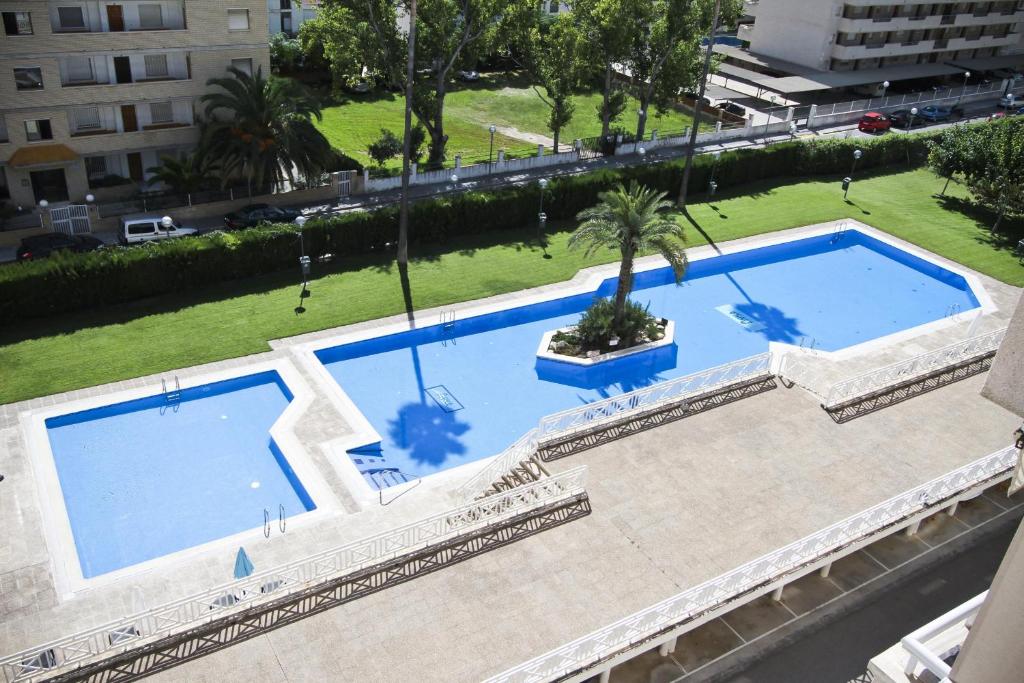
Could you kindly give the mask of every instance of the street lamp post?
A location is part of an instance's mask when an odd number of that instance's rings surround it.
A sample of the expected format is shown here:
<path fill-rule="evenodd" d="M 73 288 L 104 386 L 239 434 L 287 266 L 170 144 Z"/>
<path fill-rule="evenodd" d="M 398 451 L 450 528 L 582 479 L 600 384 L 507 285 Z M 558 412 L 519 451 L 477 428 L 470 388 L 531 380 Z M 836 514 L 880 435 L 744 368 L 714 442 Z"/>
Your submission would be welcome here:
<path fill-rule="evenodd" d="M 885 105 L 886 92 L 890 86 L 890 82 L 887 80 L 882 83 L 882 103 L 880 106 L 884 107 Z"/>
<path fill-rule="evenodd" d="M 966 90 L 967 82 L 971 75 L 971 71 L 967 71 L 963 74 L 964 80 L 960 95 L 957 102 L 957 107 L 961 104 Z"/>
<path fill-rule="evenodd" d="M 452 184 L 452 189 L 453 191 L 457 190 L 459 179 L 458 175 L 453 173 L 450 177 L 450 180 Z"/>
<path fill-rule="evenodd" d="M 847 199 L 849 188 L 852 182 L 857 162 L 861 157 L 863 153 L 860 149 L 856 149 L 853 153 L 853 166 L 852 164 L 850 175 L 843 179 L 842 186 L 844 193 L 844 200 Z"/>
<path fill-rule="evenodd" d="M 538 228 L 537 237 L 538 243 L 544 244 L 542 237 L 546 224 L 547 217 L 543 210 L 544 200 L 544 196 L 546 188 L 549 182 L 547 178 L 541 178 L 538 182 L 540 190 L 538 218 Z"/>
<path fill-rule="evenodd" d="M 713 158 L 713 163 L 710 180 L 708 186 L 708 192 L 709 196 L 713 196 L 716 192 L 717 188 L 717 184 L 715 178 L 717 167 L 722 153 L 721 151 L 717 151 L 712 154 Z"/>
<path fill-rule="evenodd" d="M 914 107 L 910 109 L 910 117 L 908 127 L 908 131 L 912 131 L 913 126 L 914 122 L 914 119 L 918 113 L 918 108 Z"/>
<path fill-rule="evenodd" d="M 490 135 L 489 157 L 488 166 L 488 173 L 490 174 L 492 171 L 493 147 L 494 137 L 496 130 L 496 126 L 492 124 L 488 128 Z"/>
<path fill-rule="evenodd" d="M 298 235 L 300 246 L 300 256 L 299 261 L 302 278 L 302 289 L 300 294 L 300 298 L 306 298 L 310 295 L 307 286 L 310 270 L 310 258 L 305 254 L 304 245 L 304 226 L 309 219 L 305 216 L 300 216 L 295 219 L 295 223 L 299 226 Z"/>

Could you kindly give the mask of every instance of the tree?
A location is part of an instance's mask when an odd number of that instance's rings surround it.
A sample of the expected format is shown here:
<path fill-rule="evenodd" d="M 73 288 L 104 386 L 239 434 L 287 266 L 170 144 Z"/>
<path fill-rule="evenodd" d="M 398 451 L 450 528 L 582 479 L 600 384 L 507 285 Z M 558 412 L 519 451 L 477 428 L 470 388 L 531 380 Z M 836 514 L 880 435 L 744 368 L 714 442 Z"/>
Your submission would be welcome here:
<path fill-rule="evenodd" d="M 996 214 L 996 219 L 991 229 L 997 231 L 1006 215 L 1024 215 L 1024 120 L 1016 117 L 974 126 L 959 126 L 946 130 L 938 142 L 934 144 L 929 156 L 929 164 L 950 176 L 955 173 L 963 174 L 969 190 L 976 201 Z"/>
<path fill-rule="evenodd" d="M 208 79 L 207 85 L 221 89 L 202 96 L 207 117 L 210 121 L 205 130 L 204 143 L 212 157 L 220 159 L 223 183 L 233 175 L 240 175 L 260 189 L 267 183 L 277 186 L 285 179 L 294 182 L 296 172 L 308 178 L 322 172 L 332 161 L 333 156 L 329 142 L 313 123 L 312 118 L 322 119 L 319 104 L 306 88 L 294 80 L 272 76 L 264 79 L 261 67 L 253 76 L 232 67 L 229 77 Z"/>
<path fill-rule="evenodd" d="M 379 138 L 368 146 L 368 154 L 381 168 L 390 159 L 396 156 L 402 152 L 402 142 L 394 133 L 387 129 L 381 128 L 381 134 Z"/>
<path fill-rule="evenodd" d="M 539 23 L 531 28 L 528 34 L 525 62 L 528 70 L 545 93 L 540 92 L 537 85 L 533 86 L 539 97 L 549 108 L 548 128 L 552 131 L 554 152 L 558 154 L 560 132 L 571 120 L 575 110 L 571 95 L 578 89 L 586 67 L 583 54 L 586 43 L 585 37 L 578 29 L 572 13 L 564 13 L 556 16 L 553 20 Z"/>
<path fill-rule="evenodd" d="M 215 173 L 218 167 L 205 152 L 205 147 L 200 147 L 182 158 L 166 155 L 160 156 L 160 165 L 148 168 L 147 172 L 151 175 L 146 184 L 151 185 L 162 183 L 172 189 L 176 194 L 189 194 L 209 188 L 216 183 Z"/>
<path fill-rule="evenodd" d="M 283 33 L 278 33 L 271 36 L 269 43 L 270 56 L 272 67 L 277 70 L 291 71 L 298 64 L 302 57 L 303 51 L 300 41 Z"/>
<path fill-rule="evenodd" d="M 577 219 L 582 222 L 569 239 L 568 246 L 573 249 L 583 246 L 588 257 L 602 248 L 618 249 L 621 255 L 619 274 L 614 303 L 613 329 L 619 327 L 625 314 L 627 298 L 632 288 L 634 258 L 640 253 L 654 251 L 661 254 L 672 267 L 677 284 L 683 278 L 688 262 L 682 243 L 684 239 L 682 227 L 674 220 L 661 212 L 672 207 L 672 203 L 665 200 L 666 192 L 657 192 L 632 180 L 628 190 L 620 183 L 613 189 L 599 194 L 600 204 L 579 213 Z"/>
<path fill-rule="evenodd" d="M 366 73 L 383 78 L 389 86 L 398 86 L 402 80 L 400 61 L 404 44 L 398 25 L 397 4 L 392 0 L 322 0 L 315 18 L 302 24 L 299 35 L 303 50 L 310 55 L 321 55 L 329 66 L 335 88 L 338 89 L 352 77 L 361 77 Z"/>
<path fill-rule="evenodd" d="M 614 65 L 627 60 L 635 32 L 640 25 L 631 19 L 635 14 L 634 4 L 639 0 L 575 0 L 572 5 L 572 15 L 585 38 L 588 49 L 587 57 L 593 70 L 603 77 L 602 102 L 597 107 L 597 114 L 602 123 L 601 137 L 609 135 L 611 123 L 617 120 L 625 110 L 627 102 L 626 94 L 614 81 Z"/>

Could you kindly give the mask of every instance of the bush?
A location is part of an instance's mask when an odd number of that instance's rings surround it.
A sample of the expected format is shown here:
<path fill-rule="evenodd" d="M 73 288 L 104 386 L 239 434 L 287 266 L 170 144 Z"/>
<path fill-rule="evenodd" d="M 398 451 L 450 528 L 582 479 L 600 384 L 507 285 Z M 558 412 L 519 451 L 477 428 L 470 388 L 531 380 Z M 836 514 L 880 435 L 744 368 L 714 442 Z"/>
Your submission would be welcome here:
<path fill-rule="evenodd" d="M 234 279 L 249 277 L 294 267 L 299 251 L 295 225 L 261 226 L 231 233 L 217 233 L 137 247 L 108 249 L 85 254 L 61 253 L 49 258 L 0 268 L 0 324 L 120 303 Z M 723 153 L 714 173 L 720 189 L 766 179 L 827 174 L 847 175 L 855 147 L 865 152 L 857 167 L 861 170 L 896 164 L 923 165 L 927 159 L 928 143 L 935 135 L 889 135 L 872 140 L 829 140 L 777 144 L 765 149 L 748 149 Z M 411 205 L 411 244 L 443 244 L 458 236 L 520 228 L 535 221 L 540 189 L 533 183 L 489 192 L 470 192 L 420 201 Z M 550 221 L 571 220 L 581 210 L 595 204 L 599 192 L 632 179 L 675 195 L 682 177 L 682 162 L 673 162 L 553 178 L 545 193 L 545 207 Z M 309 221 L 304 228 L 307 253 L 314 256 L 324 253 L 351 255 L 384 251 L 397 241 L 397 207 L 386 207 L 378 210 L 348 213 Z M 698 192 L 707 186 L 713 161 L 709 154 L 695 158 L 690 188 Z"/>
<path fill-rule="evenodd" d="M 661 338 L 663 331 L 659 326 L 660 321 L 651 314 L 647 308 L 631 300 L 627 300 L 622 322 L 617 328 L 613 326 L 614 314 L 614 300 L 602 298 L 596 300 L 582 315 L 573 331 L 556 334 L 551 340 L 557 344 L 561 343 L 567 345 L 561 352 L 571 355 L 581 355 L 592 350 L 604 352 L 627 348 Z M 609 345 L 609 340 L 613 335 L 618 337 L 618 343 L 614 346 Z"/>
<path fill-rule="evenodd" d="M 381 128 L 381 132 L 380 137 L 369 145 L 367 150 L 368 154 L 379 166 L 383 167 L 388 160 L 402 153 L 403 143 L 394 133 L 387 129 Z"/>

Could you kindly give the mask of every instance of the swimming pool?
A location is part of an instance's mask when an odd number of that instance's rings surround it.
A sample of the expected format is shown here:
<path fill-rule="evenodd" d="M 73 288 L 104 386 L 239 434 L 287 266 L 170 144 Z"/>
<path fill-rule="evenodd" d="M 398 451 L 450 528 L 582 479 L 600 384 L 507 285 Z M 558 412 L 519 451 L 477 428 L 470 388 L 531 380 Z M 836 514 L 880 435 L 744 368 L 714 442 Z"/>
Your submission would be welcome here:
<path fill-rule="evenodd" d="M 693 261 L 681 286 L 675 285 L 668 267 L 636 273 L 632 299 L 649 306 L 653 314 L 675 321 L 675 344 L 587 368 L 536 358 L 538 343 L 545 331 L 573 324 L 595 297 L 614 293 L 615 278 L 604 280 L 597 290 L 423 328 L 319 349 L 316 356 L 379 436 L 348 451 L 353 462 L 371 485 L 380 483 L 365 473 L 393 467 L 409 476 L 422 476 L 497 454 L 548 414 L 768 351 L 768 343 L 814 344 L 815 348 L 833 352 L 979 307 L 979 301 L 963 276 L 860 231 L 846 230 Z"/>
<path fill-rule="evenodd" d="M 316 509 L 315 503 L 270 434 L 270 429 L 292 401 L 293 395 L 277 371 L 268 371 L 183 389 L 177 399 L 160 394 L 48 418 L 45 427 L 82 575 L 87 579 L 264 525 L 265 509 L 276 522 L 282 509 L 288 517 Z"/>

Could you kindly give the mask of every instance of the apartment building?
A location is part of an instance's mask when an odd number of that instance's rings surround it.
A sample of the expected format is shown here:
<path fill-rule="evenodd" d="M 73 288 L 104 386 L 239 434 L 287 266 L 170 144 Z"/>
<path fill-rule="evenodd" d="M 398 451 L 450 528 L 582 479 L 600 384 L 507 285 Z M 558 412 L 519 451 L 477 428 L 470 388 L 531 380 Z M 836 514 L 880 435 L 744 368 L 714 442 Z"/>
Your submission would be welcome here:
<path fill-rule="evenodd" d="M 249 72 L 261 67 L 269 72 L 267 10 L 262 0 L 234 0 L 224 3 L 201 0 L 15 0 L 0 0 L 3 29 L 0 39 L 0 193 L 9 195 L 11 203 L 24 207 L 40 203 L 80 202 L 90 193 L 98 199 L 120 197 L 146 187 L 146 180 L 162 154 L 180 154 L 198 143 L 197 117 L 208 78 L 223 76 L 231 65 Z"/>
<path fill-rule="evenodd" d="M 318 9 L 319 0 L 268 0 L 268 23 L 270 36 L 281 32 L 291 36 L 296 35 L 304 22 L 314 18 Z"/>
<path fill-rule="evenodd" d="M 750 53 L 821 71 L 856 71 L 970 60 L 984 60 L 1022 52 L 1024 25 L 1024 0 L 1004 0 L 965 2 L 846 0 L 757 0 L 744 3 L 748 20 L 737 34 L 749 43 Z"/>

